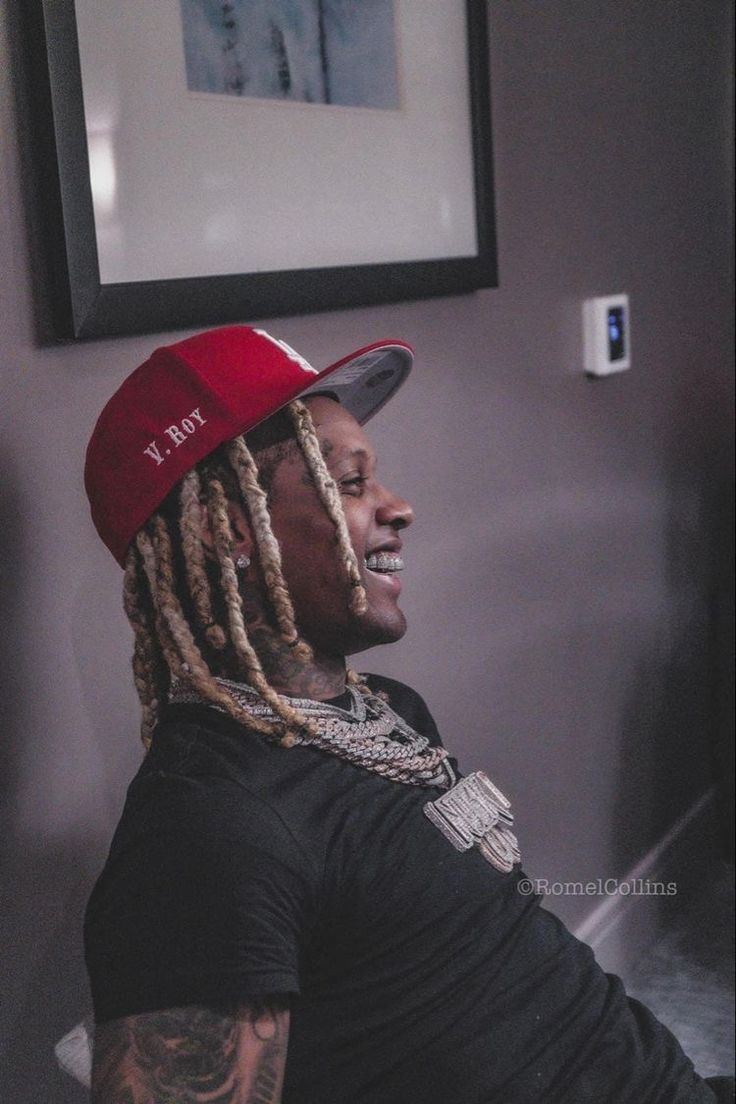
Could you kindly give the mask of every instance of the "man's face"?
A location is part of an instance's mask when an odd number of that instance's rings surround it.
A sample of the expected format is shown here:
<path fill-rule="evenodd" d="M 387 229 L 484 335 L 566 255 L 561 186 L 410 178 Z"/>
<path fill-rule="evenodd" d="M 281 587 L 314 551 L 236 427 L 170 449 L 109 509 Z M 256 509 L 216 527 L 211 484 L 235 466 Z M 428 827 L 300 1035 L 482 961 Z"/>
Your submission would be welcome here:
<path fill-rule="evenodd" d="M 410 505 L 381 485 L 376 475 L 376 457 L 361 426 L 343 407 L 328 397 L 315 397 L 307 401 L 326 464 L 338 487 L 367 598 L 367 611 L 359 616 L 349 613 L 351 590 L 345 567 L 341 564 L 334 525 L 325 512 L 299 450 L 292 449 L 276 468 L 271 482 L 270 509 L 274 532 L 281 547 L 284 574 L 294 603 L 297 623 L 304 638 L 324 653 L 346 655 L 375 645 L 399 640 L 406 630 L 406 619 L 399 608 L 401 531 L 414 519 Z"/>

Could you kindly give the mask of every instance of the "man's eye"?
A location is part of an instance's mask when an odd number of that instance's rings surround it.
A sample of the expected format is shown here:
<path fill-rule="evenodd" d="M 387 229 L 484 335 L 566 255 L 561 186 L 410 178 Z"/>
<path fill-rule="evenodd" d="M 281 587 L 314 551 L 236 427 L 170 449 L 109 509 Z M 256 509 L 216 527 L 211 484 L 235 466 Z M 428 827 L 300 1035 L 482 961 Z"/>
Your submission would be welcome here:
<path fill-rule="evenodd" d="M 340 483 L 341 488 L 354 491 L 360 489 L 367 481 L 367 477 L 360 475 L 353 476 L 350 476 L 341 480 Z"/>

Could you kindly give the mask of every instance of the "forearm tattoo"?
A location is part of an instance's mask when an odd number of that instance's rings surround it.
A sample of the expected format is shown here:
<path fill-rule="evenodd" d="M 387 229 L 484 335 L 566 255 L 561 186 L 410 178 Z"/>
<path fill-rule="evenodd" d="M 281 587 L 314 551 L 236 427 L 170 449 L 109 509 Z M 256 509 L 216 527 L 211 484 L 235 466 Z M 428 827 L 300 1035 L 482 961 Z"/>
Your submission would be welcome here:
<path fill-rule="evenodd" d="M 96 1030 L 92 1083 L 92 1104 L 279 1104 L 288 1038 L 288 1012 L 284 1003 L 276 999 L 233 1010 L 199 1007 L 185 1007 L 127 1017 L 98 1026 Z"/>

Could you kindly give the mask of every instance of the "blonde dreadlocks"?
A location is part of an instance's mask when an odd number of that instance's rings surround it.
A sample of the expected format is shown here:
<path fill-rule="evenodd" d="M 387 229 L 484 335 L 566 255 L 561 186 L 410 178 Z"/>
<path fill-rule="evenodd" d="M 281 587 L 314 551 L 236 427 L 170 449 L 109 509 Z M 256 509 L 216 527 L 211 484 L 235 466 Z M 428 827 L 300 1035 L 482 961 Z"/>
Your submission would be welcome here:
<path fill-rule="evenodd" d="M 173 680 L 186 682 L 204 698 L 240 723 L 290 747 L 297 732 L 313 734 L 311 723 L 271 687 L 247 632 L 232 550 L 234 542 L 228 512 L 228 501 L 243 502 L 248 512 L 265 588 L 281 638 L 305 661 L 312 657 L 309 645 L 299 637 L 291 598 L 283 575 L 280 550 L 271 525 L 266 488 L 246 439 L 240 435 L 214 452 L 188 473 L 137 535 L 127 554 L 124 579 L 124 608 L 134 632 L 133 675 L 142 708 L 142 741 L 147 748 Z M 365 612 L 366 600 L 359 565 L 350 541 L 339 491 L 326 466 L 308 408 L 298 399 L 287 407 L 295 438 L 322 504 L 335 527 L 337 551 L 352 589 L 350 607 L 353 613 Z M 274 723 L 253 716 L 219 685 L 212 668 L 220 667 L 226 654 L 242 678 L 269 704 L 277 719 Z M 203 506 L 213 539 L 215 564 L 205 554 Z M 348 681 L 362 688 L 362 684 L 355 672 L 348 672 Z"/>

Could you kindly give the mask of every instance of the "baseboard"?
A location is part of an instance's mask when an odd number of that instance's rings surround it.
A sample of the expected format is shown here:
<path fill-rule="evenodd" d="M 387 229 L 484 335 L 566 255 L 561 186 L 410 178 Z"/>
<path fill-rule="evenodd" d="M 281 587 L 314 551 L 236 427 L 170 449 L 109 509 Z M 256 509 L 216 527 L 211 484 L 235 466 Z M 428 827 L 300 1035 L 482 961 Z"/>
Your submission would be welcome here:
<path fill-rule="evenodd" d="M 630 975 L 635 962 L 651 947 L 684 896 L 693 890 L 695 879 L 691 876 L 703 870 L 704 858 L 713 852 L 712 823 L 717 788 L 711 787 L 687 810 L 629 872 L 618 880 L 619 886 L 628 885 L 633 891 L 612 893 L 603 899 L 574 930 L 574 934 L 592 947 L 599 962 L 606 971 L 618 974 L 625 978 Z M 668 887 L 659 893 L 657 886 Z"/>

